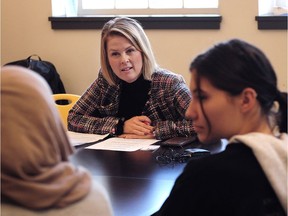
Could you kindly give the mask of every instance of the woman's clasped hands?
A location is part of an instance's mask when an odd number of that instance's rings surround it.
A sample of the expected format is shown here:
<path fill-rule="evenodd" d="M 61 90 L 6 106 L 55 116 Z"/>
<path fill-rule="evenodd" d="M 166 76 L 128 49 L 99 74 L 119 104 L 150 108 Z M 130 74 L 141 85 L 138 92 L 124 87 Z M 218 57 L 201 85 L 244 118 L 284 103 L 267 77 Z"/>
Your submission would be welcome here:
<path fill-rule="evenodd" d="M 119 136 L 120 138 L 141 139 L 154 139 L 155 137 L 153 133 L 154 132 L 154 128 L 155 127 L 151 126 L 151 120 L 146 116 L 135 116 L 125 121 L 123 127 L 123 134 Z"/>

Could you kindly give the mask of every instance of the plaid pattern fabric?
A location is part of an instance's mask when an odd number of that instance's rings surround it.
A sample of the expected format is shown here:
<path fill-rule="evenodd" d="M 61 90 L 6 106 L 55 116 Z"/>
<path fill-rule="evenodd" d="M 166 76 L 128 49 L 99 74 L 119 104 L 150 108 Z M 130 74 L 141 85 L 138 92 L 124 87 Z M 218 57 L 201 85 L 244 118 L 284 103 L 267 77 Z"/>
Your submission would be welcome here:
<path fill-rule="evenodd" d="M 160 68 L 152 74 L 151 88 L 149 92 L 149 98 L 145 105 L 142 114 L 147 116 L 151 119 L 152 123 L 155 127 L 155 131 L 156 139 L 165 139 L 177 136 L 191 136 L 195 134 L 191 121 L 185 120 L 184 116 L 191 99 L 191 94 L 182 76 Z M 103 76 L 102 72 L 100 70 L 98 77 L 91 85 L 70 111 L 68 118 L 68 129 L 72 131 L 101 134 L 113 133 L 119 120 L 117 116 L 121 87 L 120 83 L 115 86 L 109 85 Z"/>

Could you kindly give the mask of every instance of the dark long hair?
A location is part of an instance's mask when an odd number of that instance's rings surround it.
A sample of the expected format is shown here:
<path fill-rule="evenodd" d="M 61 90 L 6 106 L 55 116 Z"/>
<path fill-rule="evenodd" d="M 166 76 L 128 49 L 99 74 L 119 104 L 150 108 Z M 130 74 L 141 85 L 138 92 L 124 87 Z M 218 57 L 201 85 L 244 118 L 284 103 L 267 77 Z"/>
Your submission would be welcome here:
<path fill-rule="evenodd" d="M 211 84 L 217 88 L 227 92 L 233 96 L 238 95 L 247 87 L 253 88 L 257 94 L 257 98 L 262 108 L 263 113 L 268 116 L 275 100 L 279 103 L 279 114 L 277 117 L 277 125 L 279 126 L 280 132 L 287 132 L 287 93 L 280 92 L 277 87 L 277 79 L 276 74 L 270 62 L 262 51 L 256 47 L 246 42 L 236 39 L 234 39 L 227 42 L 219 43 L 204 53 L 196 57 L 190 66 L 190 72 L 194 69 L 197 71 L 196 76 L 196 85 L 200 90 L 200 81 L 201 77 L 204 77 L 211 82 Z M 210 123 L 203 109 L 202 103 L 200 100 L 203 113 L 210 128 Z"/>

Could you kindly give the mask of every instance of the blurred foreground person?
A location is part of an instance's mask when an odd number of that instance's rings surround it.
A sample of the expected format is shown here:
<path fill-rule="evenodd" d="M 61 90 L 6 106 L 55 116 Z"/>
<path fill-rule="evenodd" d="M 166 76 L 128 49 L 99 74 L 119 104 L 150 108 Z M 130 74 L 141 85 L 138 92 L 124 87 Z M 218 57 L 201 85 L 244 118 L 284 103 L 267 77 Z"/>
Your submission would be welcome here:
<path fill-rule="evenodd" d="M 83 215 L 87 216 L 91 215 L 112 215 L 110 203 L 104 188 L 92 181 L 90 174 L 83 167 L 77 167 L 70 163 L 68 157 L 73 153 L 73 149 L 69 142 L 58 112 L 51 95 L 52 93 L 48 85 L 44 79 L 37 74 L 25 68 L 14 66 L 6 66 L 1 69 L 1 214 L 7 216 L 11 215 L 32 216 L 41 214 L 45 216 L 54 215 Z"/>

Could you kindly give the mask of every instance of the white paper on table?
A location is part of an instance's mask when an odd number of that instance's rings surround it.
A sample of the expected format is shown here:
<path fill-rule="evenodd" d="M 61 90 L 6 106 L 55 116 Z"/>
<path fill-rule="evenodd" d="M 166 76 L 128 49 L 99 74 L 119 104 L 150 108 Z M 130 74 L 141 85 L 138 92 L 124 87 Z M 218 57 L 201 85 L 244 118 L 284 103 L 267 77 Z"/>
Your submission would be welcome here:
<path fill-rule="evenodd" d="M 85 148 L 89 149 L 104 150 L 123 151 L 135 151 L 149 146 L 154 143 L 158 142 L 160 140 L 152 139 L 135 139 L 117 138 L 110 138 L 103 141 L 87 147 Z"/>
<path fill-rule="evenodd" d="M 74 146 L 76 146 L 84 144 L 93 143 L 101 140 L 107 137 L 109 134 L 102 135 L 96 134 L 81 133 L 69 131 L 67 131 L 67 134 L 71 144 Z"/>

